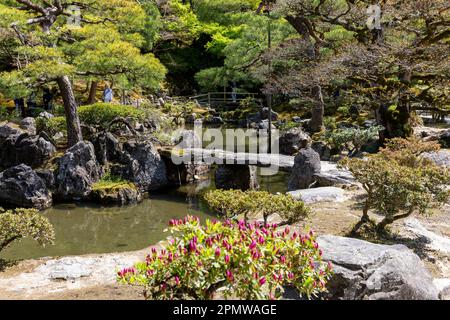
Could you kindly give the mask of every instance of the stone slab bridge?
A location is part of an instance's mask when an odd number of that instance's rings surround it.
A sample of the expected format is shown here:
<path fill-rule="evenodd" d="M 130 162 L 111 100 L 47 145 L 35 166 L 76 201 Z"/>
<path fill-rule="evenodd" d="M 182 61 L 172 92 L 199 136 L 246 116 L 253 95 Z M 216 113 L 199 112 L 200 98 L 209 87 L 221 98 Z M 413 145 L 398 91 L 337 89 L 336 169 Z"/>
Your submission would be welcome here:
<path fill-rule="evenodd" d="M 267 169 L 266 174 L 262 169 L 261 173 L 267 175 L 275 174 L 278 171 L 290 172 L 294 166 L 295 162 L 295 156 L 291 156 L 278 154 L 234 152 L 225 150 L 215 149 L 189 148 L 162 147 L 158 149 L 165 161 L 173 166 L 182 167 L 186 172 L 186 167 L 190 170 L 205 172 L 204 166 L 217 165 L 217 169 L 215 173 L 215 182 L 217 188 L 228 189 L 240 189 L 244 190 L 253 188 L 257 188 L 258 184 L 256 176 L 256 168 L 258 167 Z M 321 172 L 316 174 L 319 181 L 321 181 L 322 186 L 340 184 L 350 184 L 354 182 L 352 175 L 347 171 L 338 168 L 336 164 L 326 161 L 321 161 Z M 196 176 L 194 171 L 190 176 Z M 171 159 L 176 159 L 174 163 Z"/>

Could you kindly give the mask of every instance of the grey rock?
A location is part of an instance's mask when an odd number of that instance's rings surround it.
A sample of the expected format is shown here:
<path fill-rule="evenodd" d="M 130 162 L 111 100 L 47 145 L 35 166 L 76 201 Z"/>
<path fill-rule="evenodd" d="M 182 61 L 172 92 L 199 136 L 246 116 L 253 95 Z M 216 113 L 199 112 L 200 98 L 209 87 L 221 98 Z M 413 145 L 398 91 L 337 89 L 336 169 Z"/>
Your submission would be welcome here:
<path fill-rule="evenodd" d="M 125 179 L 135 183 L 141 191 L 151 191 L 156 190 L 167 185 L 168 183 L 166 166 L 158 152 L 151 142 L 145 141 L 141 142 L 135 141 L 128 141 L 123 146 L 123 151 L 120 158 L 120 165 L 112 169 L 113 174 L 117 174 Z"/>
<path fill-rule="evenodd" d="M 415 241 L 420 241 L 425 242 L 426 246 L 433 250 L 442 252 L 448 254 L 450 253 L 450 239 L 448 238 L 428 230 L 424 227 L 420 221 L 414 218 L 409 218 L 404 221 L 405 227 L 412 233 L 420 238 Z"/>
<path fill-rule="evenodd" d="M 202 142 L 199 136 L 198 136 L 194 130 L 183 130 L 177 134 L 174 139 L 174 143 L 176 144 L 178 148 L 182 149 L 191 148 L 201 148 L 202 146 Z"/>
<path fill-rule="evenodd" d="M 329 291 L 327 298 L 332 299 L 355 300 L 365 299 L 370 300 L 438 300 L 438 291 L 429 272 L 417 255 L 403 245 L 387 245 L 375 244 L 361 240 L 328 235 L 317 238 L 319 246 L 323 252 L 323 260 L 332 264 L 334 271 L 332 278 L 327 285 Z"/>
<path fill-rule="evenodd" d="M 4 203 L 20 207 L 42 209 L 50 207 L 52 203 L 52 194 L 48 189 L 44 180 L 30 167 L 24 164 L 22 164 L 10 168 L 0 173 L 0 203 Z"/>
<path fill-rule="evenodd" d="M 439 298 L 442 300 L 450 300 L 450 279 L 442 278 L 440 279 L 434 279 L 433 282 L 435 286 L 436 286 L 439 292 Z"/>
<path fill-rule="evenodd" d="M 36 167 L 40 166 L 52 156 L 56 151 L 55 146 L 50 142 L 41 137 L 37 136 L 31 136 L 27 134 L 22 134 L 24 135 L 19 136 L 15 143 L 16 161 L 17 164 L 22 163 L 26 164 L 32 167 Z"/>
<path fill-rule="evenodd" d="M 310 187 L 315 181 L 314 176 L 320 173 L 321 169 L 321 163 L 320 159 L 319 154 L 310 147 L 298 151 L 300 152 L 295 156 L 294 163 L 289 180 L 288 187 L 289 190 L 306 189 Z"/>
<path fill-rule="evenodd" d="M 95 135 L 90 139 L 94 147 L 96 158 L 99 163 L 103 165 L 110 161 L 115 161 L 119 159 L 121 151 L 121 147 L 119 142 L 117 138 L 113 134 L 109 132 L 101 132 Z"/>
<path fill-rule="evenodd" d="M 19 136 L 25 133 L 24 131 L 13 124 L 8 123 L 0 126 L 0 166 L 5 168 L 10 167 L 16 165 L 16 155 L 15 144 Z"/>
<path fill-rule="evenodd" d="M 93 184 L 99 180 L 101 171 L 96 159 L 93 145 L 89 142 L 81 141 L 66 151 L 66 153 L 59 159 L 58 168 L 56 175 L 57 193 L 58 196 L 64 199 L 81 199 L 85 198 L 90 194 Z"/>
<path fill-rule="evenodd" d="M 256 189 L 259 187 L 258 184 L 256 172 L 256 167 L 247 165 L 219 165 L 216 170 L 215 175 L 215 183 L 217 189 L 222 189 L 226 190 L 233 189 L 245 190 L 252 189 Z"/>
<path fill-rule="evenodd" d="M 54 117 L 54 115 L 46 111 L 41 112 L 38 116 L 39 117 L 45 118 L 46 119 L 50 119 Z"/>
<path fill-rule="evenodd" d="M 309 145 L 311 140 L 308 134 L 304 132 L 301 128 L 292 128 L 282 134 L 279 138 L 279 150 L 281 154 L 289 155 L 293 155 L 297 153 L 301 149 L 305 148 Z"/>
<path fill-rule="evenodd" d="M 38 176 L 44 181 L 46 185 L 49 190 L 54 190 L 56 181 L 55 179 L 55 175 L 53 171 L 46 169 L 36 169 L 35 171 Z"/>
<path fill-rule="evenodd" d="M 450 130 L 446 130 L 440 135 L 439 140 L 439 141 L 443 148 L 450 148 Z"/>
<path fill-rule="evenodd" d="M 31 117 L 27 117 L 21 120 L 20 127 L 25 130 L 32 135 L 35 135 L 36 133 L 36 122 L 34 118 Z"/>
<path fill-rule="evenodd" d="M 143 198 L 142 194 L 138 188 L 132 187 L 123 187 L 123 188 L 107 190 L 94 190 L 91 195 L 93 200 L 100 203 L 105 204 L 112 204 L 123 205 L 134 204 L 140 202 Z"/>
<path fill-rule="evenodd" d="M 450 167 L 450 150 L 439 150 L 439 151 L 431 153 L 427 153 L 423 155 L 425 157 L 429 159 L 438 165 L 446 168 Z"/>
<path fill-rule="evenodd" d="M 334 187 L 318 187 L 320 188 L 315 188 L 299 190 L 291 191 L 287 193 L 291 195 L 296 199 L 309 204 L 311 203 L 322 202 L 342 202 L 347 200 L 349 198 L 345 194 L 344 190 L 340 188 Z"/>
<path fill-rule="evenodd" d="M 314 187 L 324 187 L 344 185 L 351 185 L 355 183 L 354 178 L 350 172 L 344 169 L 338 167 L 335 163 L 325 161 L 321 161 L 321 172 L 314 175 L 314 180 L 315 182 Z"/>
<path fill-rule="evenodd" d="M 260 112 L 261 118 L 262 119 L 269 119 L 269 108 L 265 107 L 263 108 L 262 108 Z M 274 121 L 278 120 L 278 113 L 272 110 L 271 111 L 271 117 L 272 121 Z"/>
<path fill-rule="evenodd" d="M 311 148 L 319 154 L 321 160 L 324 161 L 329 161 L 331 157 L 331 148 L 325 144 L 326 143 L 319 141 L 317 141 L 312 143 Z"/>
<path fill-rule="evenodd" d="M 267 120 L 263 120 L 257 124 L 257 129 L 264 130 L 269 130 L 269 121 Z M 271 126 L 271 129 L 276 129 L 276 128 L 273 123 Z"/>
<path fill-rule="evenodd" d="M 55 147 L 48 141 L 41 137 L 33 135 L 19 128 L 12 124 L 6 124 L 1 126 L 0 127 L 0 165 L 6 168 L 23 163 L 35 167 L 42 165 L 47 160 L 56 152 Z"/>

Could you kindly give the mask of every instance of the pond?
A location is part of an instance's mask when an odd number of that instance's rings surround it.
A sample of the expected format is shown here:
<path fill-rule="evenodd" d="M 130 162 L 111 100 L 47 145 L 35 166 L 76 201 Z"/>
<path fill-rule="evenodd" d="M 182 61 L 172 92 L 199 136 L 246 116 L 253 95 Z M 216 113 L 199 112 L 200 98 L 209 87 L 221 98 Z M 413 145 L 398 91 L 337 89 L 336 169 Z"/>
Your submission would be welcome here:
<path fill-rule="evenodd" d="M 149 198 L 136 205 L 120 207 L 106 207 L 88 203 L 57 204 L 51 208 L 43 212 L 49 219 L 55 228 L 56 236 L 55 244 L 44 248 L 30 239 L 26 239 L 14 244 L 0 254 L 0 258 L 11 260 L 28 259 L 50 256 L 55 257 L 59 256 L 117 252 L 139 250 L 163 240 L 168 235 L 162 231 L 167 227 L 168 221 L 173 218 L 181 218 L 188 214 L 196 215 L 202 220 L 211 219 L 217 217 L 208 208 L 201 198 L 201 193 L 214 187 L 213 174 L 209 180 L 158 193 L 152 193 Z M 287 174 L 282 171 L 272 176 L 259 176 L 259 182 L 262 190 L 266 190 L 273 193 L 280 192 L 286 192 Z"/>

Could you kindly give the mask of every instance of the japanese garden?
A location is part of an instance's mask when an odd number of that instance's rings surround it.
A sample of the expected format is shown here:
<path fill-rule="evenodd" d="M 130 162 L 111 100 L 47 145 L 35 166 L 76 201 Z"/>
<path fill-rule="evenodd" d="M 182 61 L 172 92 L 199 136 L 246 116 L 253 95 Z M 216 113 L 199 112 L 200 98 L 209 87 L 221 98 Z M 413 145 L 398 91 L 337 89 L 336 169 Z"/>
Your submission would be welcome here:
<path fill-rule="evenodd" d="M 0 0 L 0 299 L 5 300 L 389 300 L 450 300 L 450 2 L 441 0 Z"/>

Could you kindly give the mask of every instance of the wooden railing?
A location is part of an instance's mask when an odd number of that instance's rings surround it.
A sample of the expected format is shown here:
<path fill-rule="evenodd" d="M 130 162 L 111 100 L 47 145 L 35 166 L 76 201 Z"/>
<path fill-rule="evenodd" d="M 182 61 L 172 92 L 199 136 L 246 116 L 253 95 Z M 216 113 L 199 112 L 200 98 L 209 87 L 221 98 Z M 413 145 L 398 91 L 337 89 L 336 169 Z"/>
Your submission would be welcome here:
<path fill-rule="evenodd" d="M 258 93 L 247 93 L 235 92 L 237 93 L 229 92 L 209 92 L 207 93 L 189 97 L 189 100 L 193 101 L 197 101 L 200 105 L 205 106 L 225 106 L 231 104 L 237 104 L 241 101 L 249 98 L 257 102 L 262 101 L 256 97 L 258 97 Z"/>

